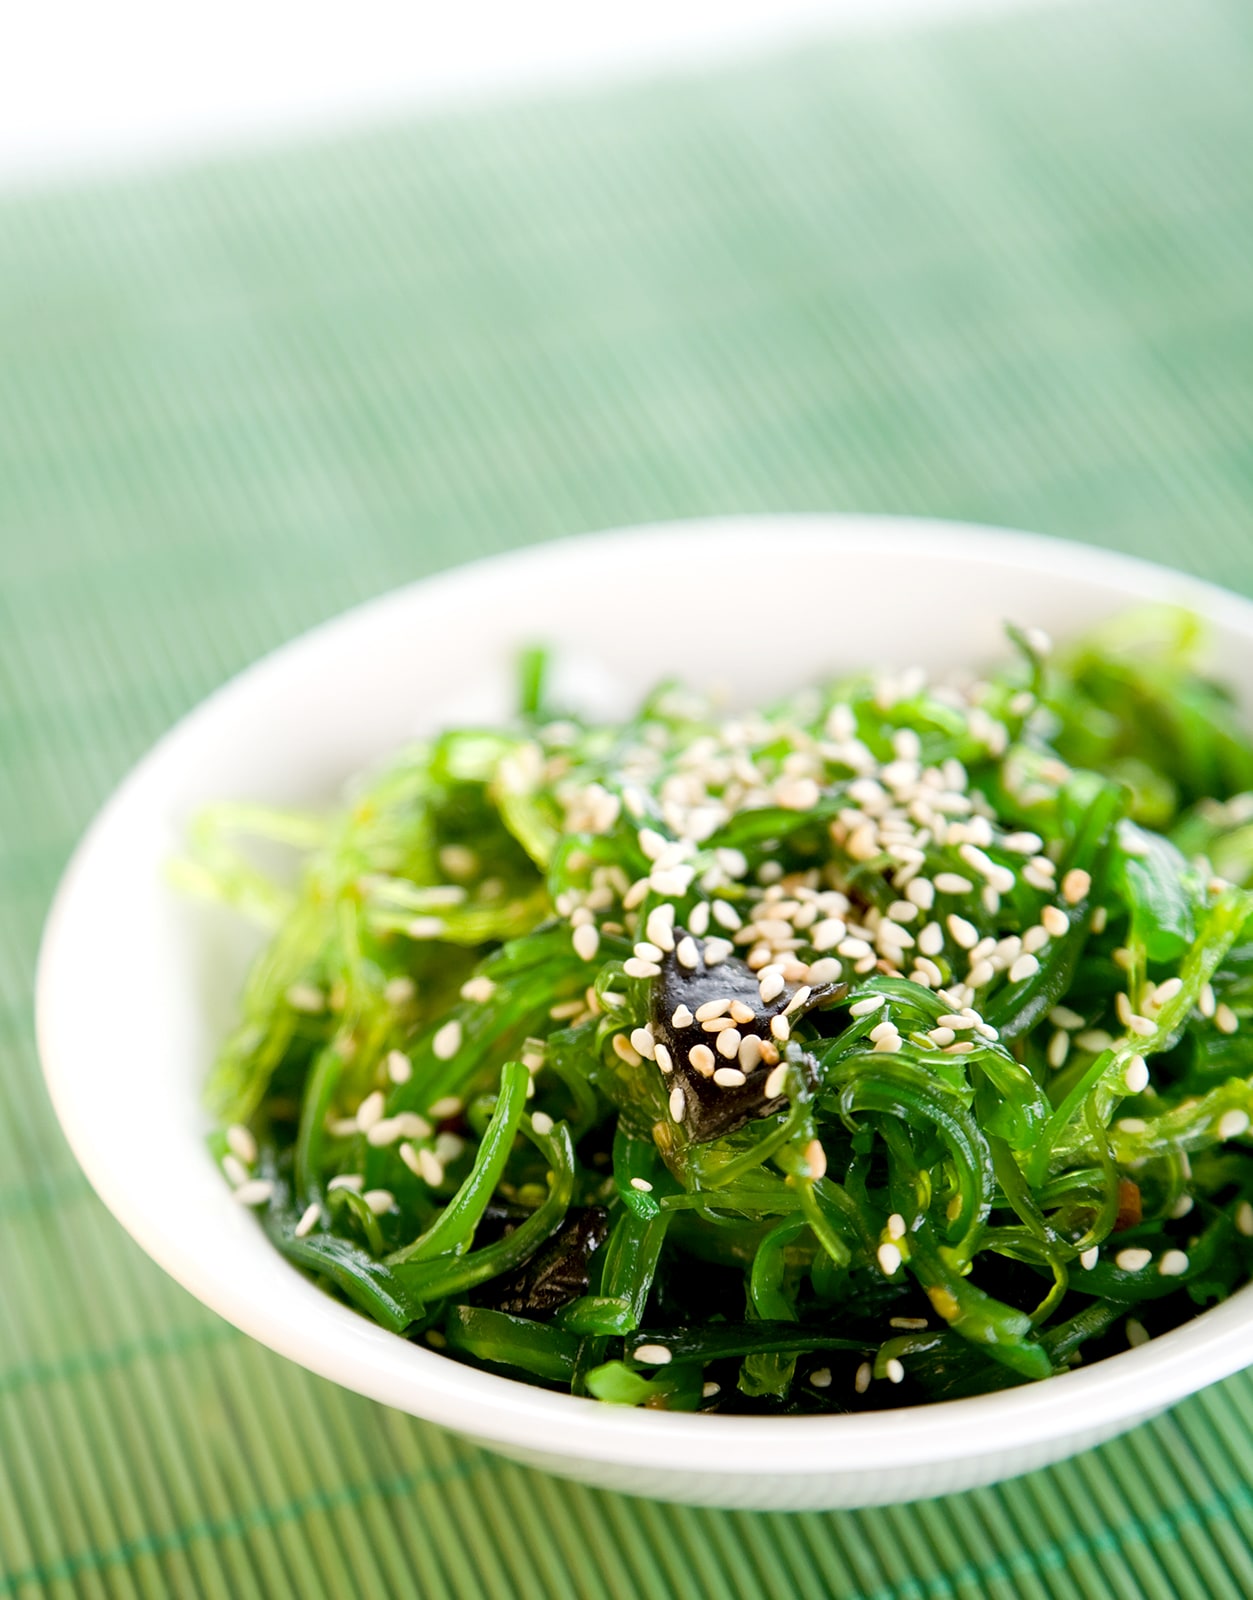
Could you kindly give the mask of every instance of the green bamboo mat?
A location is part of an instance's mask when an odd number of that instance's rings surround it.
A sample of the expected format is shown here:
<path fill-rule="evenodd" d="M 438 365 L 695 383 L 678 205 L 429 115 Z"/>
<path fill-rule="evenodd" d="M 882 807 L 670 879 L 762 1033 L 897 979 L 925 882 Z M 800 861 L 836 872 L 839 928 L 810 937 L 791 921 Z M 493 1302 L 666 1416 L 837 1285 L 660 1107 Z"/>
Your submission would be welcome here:
<path fill-rule="evenodd" d="M 1098 3 L 912 36 L 837 42 L 704 77 L 470 113 L 278 153 L 0 199 L 0 1596 L 130 1596 L 717 1597 L 1239 1597 L 1253 1594 L 1253 1378 L 1237 1377 L 1099 1452 L 990 1491 L 873 1513 L 785 1517 L 676 1509 L 594 1492 L 526 1472 L 307 1376 L 229 1330 L 151 1266 L 94 1201 L 57 1131 L 36 1072 L 29 997 L 40 919 L 74 838 L 117 779 L 172 720 L 258 653 L 359 598 L 466 558 L 589 527 L 707 512 L 837 508 L 907 511 L 1016 524 L 1152 555 L 1253 593 L 1253 12 L 1242 0 Z"/>

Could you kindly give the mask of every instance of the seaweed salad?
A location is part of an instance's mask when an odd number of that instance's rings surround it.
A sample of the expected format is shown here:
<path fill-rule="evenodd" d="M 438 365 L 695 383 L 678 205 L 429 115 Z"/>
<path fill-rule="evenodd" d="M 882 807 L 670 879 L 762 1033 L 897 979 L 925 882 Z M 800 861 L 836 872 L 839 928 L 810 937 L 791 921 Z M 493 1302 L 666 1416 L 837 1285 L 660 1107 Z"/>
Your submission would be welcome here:
<path fill-rule="evenodd" d="M 1199 625 L 1187 614 L 1158 608 L 1118 618 L 1058 650 L 1038 630 L 1011 628 L 1003 666 L 934 685 L 921 670 L 852 676 L 755 709 L 719 707 L 682 684 L 662 684 L 626 723 L 596 724 L 548 702 L 544 653 L 526 654 L 514 724 L 447 731 L 402 750 L 323 816 L 222 804 L 200 817 L 178 874 L 184 885 L 229 901 L 270 930 L 211 1078 L 214 1159 L 284 1257 L 389 1331 L 496 1373 L 620 1405 L 769 1414 L 849 1412 L 982 1393 L 1061 1372 L 1162 1334 L 1253 1277 L 1253 1065 L 1246 1047 L 1253 984 L 1253 751 L 1229 695 L 1198 672 Z M 299 853 L 287 881 L 257 868 L 250 836 Z"/>

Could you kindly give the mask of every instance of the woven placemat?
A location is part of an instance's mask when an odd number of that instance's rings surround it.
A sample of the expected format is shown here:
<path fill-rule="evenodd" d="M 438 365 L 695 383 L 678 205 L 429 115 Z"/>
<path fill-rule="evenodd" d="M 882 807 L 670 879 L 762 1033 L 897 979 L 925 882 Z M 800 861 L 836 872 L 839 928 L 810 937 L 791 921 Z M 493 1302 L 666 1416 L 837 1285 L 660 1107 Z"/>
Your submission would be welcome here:
<path fill-rule="evenodd" d="M 1253 95 L 1253 11 L 1241 0 L 1104 0 L 910 36 L 834 43 L 695 79 L 489 110 L 187 170 L 4 197 L 0 212 L 0 1596 L 602 1597 L 755 1596 L 938 1600 L 953 1596 L 1245 1597 L 1253 1593 L 1253 1379 L 1234 1378 L 1108 1447 L 1002 1487 L 904 1509 L 788 1517 L 671 1508 L 587 1490 L 519 1469 L 311 1377 L 234 1333 L 149 1264 L 93 1198 L 57 1130 L 36 1070 L 29 1001 L 37 937 L 53 884 L 79 831 L 122 773 L 182 711 L 265 649 L 364 596 L 463 559 L 576 530 L 689 514 L 776 509 L 880 508 L 1015 524 L 1150 555 L 1253 593 Z M 838 631 L 842 596 L 811 596 L 814 618 Z"/>

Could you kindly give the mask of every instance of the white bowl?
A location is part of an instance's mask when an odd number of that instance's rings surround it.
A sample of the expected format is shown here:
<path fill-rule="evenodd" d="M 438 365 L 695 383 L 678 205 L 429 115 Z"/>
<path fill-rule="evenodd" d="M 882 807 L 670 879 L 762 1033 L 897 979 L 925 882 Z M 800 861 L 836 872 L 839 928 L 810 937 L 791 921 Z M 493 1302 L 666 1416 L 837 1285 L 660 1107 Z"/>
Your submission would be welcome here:
<path fill-rule="evenodd" d="M 770 1419 L 664 1414 L 561 1396 L 460 1365 L 388 1333 L 333 1300 L 278 1257 L 254 1217 L 235 1204 L 205 1148 L 201 1088 L 254 944 L 227 913 L 183 901 L 162 878 L 190 816 L 206 801 L 240 797 L 275 803 L 319 801 L 414 732 L 511 710 L 513 657 L 519 645 L 546 640 L 563 652 L 575 686 L 604 708 L 673 672 L 697 683 L 717 679 L 748 702 L 844 667 L 954 666 L 1002 654 L 1001 620 L 1011 617 L 1064 636 L 1140 600 L 1180 600 L 1211 619 L 1216 671 L 1253 697 L 1253 605 L 1172 572 L 1084 547 L 960 525 L 871 518 L 767 517 L 660 527 L 574 539 L 475 564 L 372 601 L 284 647 L 223 688 L 175 728 L 130 775 L 85 836 L 64 878 L 47 925 L 38 976 L 38 1034 L 49 1089 L 68 1138 L 100 1197 L 151 1256 L 202 1301 L 262 1343 L 335 1382 L 541 1467 L 611 1489 L 696 1503 L 782 1509 L 871 1505 L 965 1489 L 1051 1462 L 1115 1434 L 1253 1359 L 1253 1290 L 1247 1289 L 1155 1342 L 1068 1375 L 993 1396 L 861 1416 Z M 782 643 L 758 643 L 761 620 Z"/>

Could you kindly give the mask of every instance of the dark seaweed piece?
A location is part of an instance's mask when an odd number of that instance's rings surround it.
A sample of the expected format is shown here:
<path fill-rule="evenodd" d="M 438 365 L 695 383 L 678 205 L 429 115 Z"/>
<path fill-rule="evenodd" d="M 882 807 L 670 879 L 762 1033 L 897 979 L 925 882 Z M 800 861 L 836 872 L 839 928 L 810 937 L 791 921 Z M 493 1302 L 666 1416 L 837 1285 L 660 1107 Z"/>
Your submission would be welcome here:
<path fill-rule="evenodd" d="M 727 1135 L 752 1120 L 771 1115 L 784 1107 L 783 1097 L 765 1098 L 765 1085 L 780 1055 L 770 1033 L 771 1019 L 788 1011 L 800 986 L 788 984 L 773 1001 L 762 1003 L 758 974 L 738 957 L 727 957 L 711 965 L 706 963 L 704 942 L 689 938 L 681 927 L 674 928 L 676 951 L 662 955 L 660 974 L 652 980 L 650 992 L 650 1023 L 653 1036 L 668 1052 L 673 1069 L 667 1081 L 682 1083 L 686 1102 L 682 1122 L 692 1143 L 703 1143 Z M 735 1023 L 741 1038 L 753 1034 L 764 1042 L 766 1056 L 741 1085 L 723 1086 L 712 1079 L 717 1068 L 739 1068 L 736 1059 L 725 1059 L 716 1051 L 718 1032 L 709 1032 L 697 1021 L 677 1027 L 672 1019 L 682 1006 L 694 1017 L 699 1008 L 718 999 L 749 1008 L 753 1019 Z M 790 1013 L 790 1022 L 815 1009 L 835 1005 L 849 992 L 846 983 L 831 983 L 812 987 L 803 1002 Z M 703 1044 L 713 1053 L 714 1065 L 703 1072 L 692 1066 L 689 1052 Z M 696 948 L 696 967 L 685 967 L 676 953 L 685 940 Z"/>
<path fill-rule="evenodd" d="M 514 1273 L 488 1283 L 479 1299 L 481 1303 L 514 1315 L 536 1315 L 551 1312 L 587 1293 L 590 1286 L 590 1259 L 608 1235 L 608 1212 L 602 1207 L 592 1206 L 571 1211 L 564 1225 L 533 1257 Z"/>

